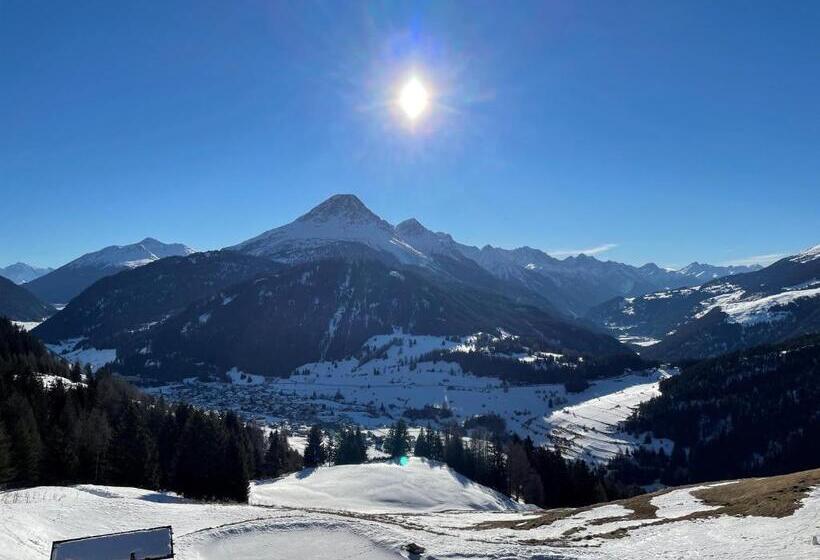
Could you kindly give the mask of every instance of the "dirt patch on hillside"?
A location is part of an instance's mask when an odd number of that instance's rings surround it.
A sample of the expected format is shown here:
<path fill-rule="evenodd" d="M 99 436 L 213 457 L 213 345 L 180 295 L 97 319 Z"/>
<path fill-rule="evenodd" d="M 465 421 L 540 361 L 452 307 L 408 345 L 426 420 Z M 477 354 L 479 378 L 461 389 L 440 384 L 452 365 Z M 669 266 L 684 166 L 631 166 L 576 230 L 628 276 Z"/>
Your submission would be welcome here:
<path fill-rule="evenodd" d="M 715 506 L 718 508 L 696 512 L 677 518 L 657 518 L 657 508 L 650 501 L 655 497 L 684 487 L 672 488 L 617 501 L 574 509 L 547 510 L 542 514 L 529 519 L 486 522 L 475 526 L 476 530 L 504 528 L 524 531 L 550 525 L 558 521 L 605 505 L 616 504 L 629 509 L 631 513 L 621 516 L 612 516 L 590 520 L 583 525 L 571 528 L 562 534 L 561 538 L 565 543 L 596 538 L 611 539 L 626 537 L 630 531 L 641 527 L 723 516 L 753 516 L 781 518 L 791 515 L 801 507 L 801 503 L 808 495 L 812 488 L 820 486 L 820 468 L 791 474 L 764 478 L 744 479 L 727 484 L 692 491 L 692 496 L 699 499 L 707 506 Z M 596 534 L 587 529 L 617 521 L 645 521 L 632 527 L 619 528 L 609 532 Z M 525 541 L 533 544 L 556 543 L 552 541 L 534 540 Z M 704 484 L 687 486 L 690 488 Z"/>
<path fill-rule="evenodd" d="M 742 480 L 734 484 L 723 485 L 695 491 L 691 494 L 711 506 L 719 506 L 719 509 L 692 515 L 708 514 L 715 515 L 754 516 L 782 518 L 793 514 L 800 506 L 801 502 L 808 494 L 813 487 L 820 486 L 820 468 L 786 475 L 764 478 Z"/>

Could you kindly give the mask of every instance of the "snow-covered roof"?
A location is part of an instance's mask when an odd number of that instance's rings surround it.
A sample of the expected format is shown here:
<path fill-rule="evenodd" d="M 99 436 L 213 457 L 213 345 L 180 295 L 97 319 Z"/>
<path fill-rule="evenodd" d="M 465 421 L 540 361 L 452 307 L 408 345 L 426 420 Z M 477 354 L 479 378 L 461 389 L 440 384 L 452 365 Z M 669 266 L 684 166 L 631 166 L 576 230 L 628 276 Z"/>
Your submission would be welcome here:
<path fill-rule="evenodd" d="M 53 542 L 50 560 L 160 560 L 173 558 L 173 532 L 171 526 L 166 526 L 148 529 L 117 533 L 92 536 Z"/>

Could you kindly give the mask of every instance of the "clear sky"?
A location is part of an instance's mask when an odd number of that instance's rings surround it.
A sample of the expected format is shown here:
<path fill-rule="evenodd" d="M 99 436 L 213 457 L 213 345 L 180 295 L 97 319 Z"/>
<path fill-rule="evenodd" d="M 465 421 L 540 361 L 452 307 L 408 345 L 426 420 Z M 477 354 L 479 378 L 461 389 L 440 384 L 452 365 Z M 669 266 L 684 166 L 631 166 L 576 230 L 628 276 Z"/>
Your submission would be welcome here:
<path fill-rule="evenodd" d="M 333 193 L 355 193 L 374 211 L 394 223 L 411 216 L 466 243 L 510 247 L 528 245 L 561 254 L 582 250 L 633 264 L 683 265 L 693 260 L 721 263 L 795 251 L 820 242 L 820 2 L 646 1 L 442 2 L 399 4 L 391 2 L 113 2 L 0 1 L 0 266 L 19 260 L 53 267 L 90 250 L 151 236 L 208 250 L 232 244 L 291 220 Z M 395 109 L 398 88 L 414 73 L 433 93 L 430 109 L 412 127 Z"/>

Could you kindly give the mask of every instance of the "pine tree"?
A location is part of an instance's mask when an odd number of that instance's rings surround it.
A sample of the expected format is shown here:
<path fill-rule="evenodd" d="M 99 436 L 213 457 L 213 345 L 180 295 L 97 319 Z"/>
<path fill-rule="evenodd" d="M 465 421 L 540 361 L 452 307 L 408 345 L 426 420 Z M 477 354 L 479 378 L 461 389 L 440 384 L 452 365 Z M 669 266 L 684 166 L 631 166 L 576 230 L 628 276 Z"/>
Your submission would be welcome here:
<path fill-rule="evenodd" d="M 425 433 L 423 426 L 419 431 L 419 433 L 416 439 L 414 451 L 414 455 L 418 457 L 429 457 L 429 450 L 427 446 L 427 437 Z"/>
<path fill-rule="evenodd" d="M 307 443 L 304 454 L 304 466 L 310 468 L 319 466 L 326 461 L 326 450 L 323 441 L 324 437 L 322 431 L 318 425 L 313 425 L 308 434 Z"/>
<path fill-rule="evenodd" d="M 389 453 L 392 458 L 396 458 L 407 455 L 410 449 L 410 439 L 407 425 L 404 421 L 400 419 L 391 426 L 384 443 L 384 448 L 385 452 Z"/>
<path fill-rule="evenodd" d="M 284 455 L 285 451 L 281 446 L 281 438 L 278 430 L 275 430 L 269 434 L 268 443 L 268 447 L 265 454 L 264 467 L 263 471 L 265 476 L 275 478 L 282 474 L 284 466 Z"/>
<path fill-rule="evenodd" d="M 9 400 L 7 406 L 11 416 L 14 420 L 10 427 L 9 433 L 11 441 L 13 468 L 16 473 L 16 480 L 28 485 L 34 485 L 40 481 L 40 467 L 42 452 L 42 443 L 37 423 L 31 406 L 27 400 L 15 393 Z"/>
<path fill-rule="evenodd" d="M 0 489 L 6 483 L 13 479 L 15 474 L 13 466 L 13 459 L 11 455 L 11 441 L 6 431 L 2 418 L 0 418 Z"/>
<path fill-rule="evenodd" d="M 249 494 L 249 473 L 247 461 L 247 452 L 244 448 L 241 440 L 237 434 L 229 434 L 227 445 L 225 449 L 225 455 L 223 471 L 223 477 L 224 489 L 219 498 L 227 498 L 238 502 L 247 503 Z"/>

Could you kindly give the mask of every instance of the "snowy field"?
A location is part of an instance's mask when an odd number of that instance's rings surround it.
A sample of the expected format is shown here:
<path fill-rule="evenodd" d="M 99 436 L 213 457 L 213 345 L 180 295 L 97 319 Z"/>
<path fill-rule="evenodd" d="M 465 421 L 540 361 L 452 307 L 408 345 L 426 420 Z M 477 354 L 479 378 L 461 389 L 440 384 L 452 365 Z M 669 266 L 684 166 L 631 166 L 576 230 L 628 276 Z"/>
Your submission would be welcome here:
<path fill-rule="evenodd" d="M 259 482 L 252 485 L 251 500 L 254 504 L 263 505 L 356 511 L 366 513 L 415 512 L 430 512 L 446 510 L 515 511 L 524 508 L 505 496 L 463 477 L 445 465 L 411 457 L 407 465 L 400 465 L 393 461 L 361 465 L 348 465 L 304 470 L 272 482 Z M 338 491 L 341 486 L 345 492 Z"/>
<path fill-rule="evenodd" d="M 467 500 L 452 491 L 453 475 L 444 467 L 413 460 L 407 468 L 396 465 L 328 467 L 304 474 L 298 483 L 292 477 L 254 484 L 250 505 L 197 504 L 171 495 L 137 489 L 96 486 L 42 487 L 0 493 L 0 560 L 42 560 L 48 558 L 52 541 L 85 536 L 167 525 L 173 526 L 176 557 L 180 560 L 242 560 L 360 558 L 385 559 L 411 557 L 404 548 L 411 542 L 426 548 L 423 558 L 452 559 L 620 559 L 649 560 L 670 559 L 786 560 L 817 557 L 818 545 L 811 544 L 820 520 L 820 491 L 815 486 L 796 511 L 782 518 L 720 515 L 692 493 L 715 485 L 679 489 L 646 497 L 657 511 L 651 518 L 638 516 L 625 502 L 548 513 L 524 509 L 510 502 L 495 502 L 494 492 L 476 485 L 468 491 L 474 498 Z M 384 508 L 394 487 L 408 491 Z M 372 480 L 373 492 L 361 494 L 362 480 Z M 424 500 L 436 499 L 436 512 L 431 512 Z M 355 504 L 357 512 L 339 505 Z M 373 469 L 385 469 L 373 477 Z M 262 505 L 282 501 L 281 506 Z M 420 497 L 412 496 L 414 486 Z"/>
<path fill-rule="evenodd" d="M 602 382 L 588 391 L 610 391 L 600 396 L 593 396 L 576 404 L 552 412 L 545 420 L 548 425 L 552 426 L 551 433 L 552 439 L 566 457 L 583 459 L 591 463 L 607 462 L 618 454 L 634 449 L 640 445 L 647 445 L 655 449 L 663 448 L 667 454 L 671 453 L 673 445 L 671 440 L 650 438 L 647 443 L 640 437 L 635 437 L 619 430 L 619 423 L 627 419 L 639 404 L 659 395 L 658 381 L 676 373 L 673 369 L 656 369 L 651 375 L 652 382 L 632 384 L 628 379 L 618 378 Z"/>
<path fill-rule="evenodd" d="M 374 430 L 390 424 L 398 418 L 430 406 L 443 413 L 437 418 L 421 418 L 409 423 L 419 427 L 494 413 L 505 419 L 508 429 L 523 437 L 530 436 L 535 442 L 550 444 L 552 435 L 559 435 L 567 440 L 561 448 L 569 455 L 597 461 L 609 458 L 617 451 L 634 447 L 638 442 L 616 431 L 615 422 L 624 419 L 639 403 L 657 395 L 658 381 L 675 371 L 656 369 L 593 382 L 586 391 L 569 394 L 561 384 L 540 384 L 524 386 L 508 386 L 497 377 L 480 377 L 464 372 L 456 363 L 417 361 L 420 357 L 436 349 L 470 350 L 474 336 L 455 341 L 443 337 L 396 334 L 374 337 L 365 344 L 370 358 L 311 363 L 300 367 L 288 378 L 268 379 L 232 368 L 227 373 L 232 383 L 198 381 L 194 378 L 181 383 L 148 389 L 150 393 L 212 409 L 232 409 L 247 419 L 265 425 L 285 423 L 297 427 L 319 422 L 332 424 L 352 423 Z M 520 355 L 514 358 L 530 362 L 542 356 Z M 593 444 L 596 448 L 587 454 L 578 448 Z"/>
<path fill-rule="evenodd" d="M 94 372 L 101 367 L 116 360 L 116 349 L 106 349 L 84 348 L 82 344 L 85 338 L 75 338 L 62 341 L 58 344 L 46 344 L 46 347 L 53 353 L 61 357 L 71 363 L 79 361 L 82 364 L 89 364 Z"/>

